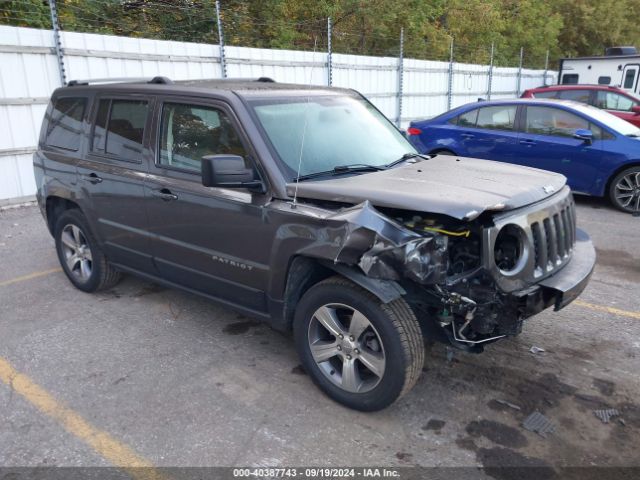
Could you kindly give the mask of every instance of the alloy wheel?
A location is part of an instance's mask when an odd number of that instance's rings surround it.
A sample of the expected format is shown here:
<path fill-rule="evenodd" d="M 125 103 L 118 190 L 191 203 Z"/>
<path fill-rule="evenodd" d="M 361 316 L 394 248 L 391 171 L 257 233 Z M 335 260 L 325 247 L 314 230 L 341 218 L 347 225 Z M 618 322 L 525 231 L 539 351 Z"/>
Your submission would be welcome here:
<path fill-rule="evenodd" d="M 60 241 L 61 239 L 62 252 L 69 272 L 77 277 L 82 282 L 88 281 L 91 276 L 93 264 L 92 254 L 85 235 L 77 225 L 69 224 L 62 229 Z"/>
<path fill-rule="evenodd" d="M 614 194 L 616 200 L 621 207 L 636 212 L 640 211 L 640 172 L 631 172 L 621 178 L 616 185 Z"/>
<path fill-rule="evenodd" d="M 325 377 L 340 388 L 351 393 L 365 393 L 376 387 L 383 377 L 386 364 L 384 347 L 380 336 L 368 318 L 356 309 L 342 304 L 326 304 L 316 310 L 309 325 L 308 339 L 310 351 L 315 362 Z"/>

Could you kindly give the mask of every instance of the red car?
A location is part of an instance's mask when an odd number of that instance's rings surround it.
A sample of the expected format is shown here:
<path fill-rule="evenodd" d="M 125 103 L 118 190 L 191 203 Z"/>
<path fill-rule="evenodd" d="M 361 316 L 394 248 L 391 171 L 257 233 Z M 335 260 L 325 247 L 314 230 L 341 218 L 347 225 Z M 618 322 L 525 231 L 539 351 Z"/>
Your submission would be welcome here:
<path fill-rule="evenodd" d="M 570 100 L 581 102 L 606 110 L 610 113 L 623 119 L 631 123 L 636 126 L 640 127 L 640 100 L 622 89 L 616 87 L 604 85 L 553 85 L 540 87 L 527 90 L 522 94 L 522 98 L 542 98 Z"/>

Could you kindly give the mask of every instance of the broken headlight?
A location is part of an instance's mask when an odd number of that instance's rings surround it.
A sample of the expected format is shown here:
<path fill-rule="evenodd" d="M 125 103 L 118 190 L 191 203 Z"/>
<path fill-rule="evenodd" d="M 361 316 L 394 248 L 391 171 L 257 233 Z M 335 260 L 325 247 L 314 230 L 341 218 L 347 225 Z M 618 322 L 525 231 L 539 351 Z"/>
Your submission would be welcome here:
<path fill-rule="evenodd" d="M 525 266 L 528 255 L 528 245 L 526 241 L 526 234 L 522 228 L 514 224 L 506 224 L 499 232 L 496 238 L 494 246 L 494 262 L 502 274 L 511 274 L 519 272 Z"/>

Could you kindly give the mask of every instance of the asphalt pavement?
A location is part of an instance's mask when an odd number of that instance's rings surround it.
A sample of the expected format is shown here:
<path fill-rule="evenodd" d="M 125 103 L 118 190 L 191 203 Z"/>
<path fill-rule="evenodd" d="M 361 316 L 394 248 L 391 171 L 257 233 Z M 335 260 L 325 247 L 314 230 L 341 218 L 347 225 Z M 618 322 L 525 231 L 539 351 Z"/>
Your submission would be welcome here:
<path fill-rule="evenodd" d="M 561 466 L 640 466 L 640 219 L 617 211 L 600 199 L 578 198 L 578 225 L 590 233 L 598 250 L 598 263 L 590 284 L 578 301 L 559 312 L 546 311 L 526 323 L 522 335 L 490 346 L 481 356 L 456 352 L 451 358 L 442 344 L 429 348 L 422 377 L 412 391 L 386 411 L 358 414 L 325 398 L 300 367 L 291 339 L 260 323 L 195 296 L 127 277 L 112 290 L 88 295 L 73 288 L 59 269 L 53 242 L 36 206 L 0 210 L 0 380 L 0 466 L 105 466 L 109 465 L 174 466 L 452 466 L 487 467 L 482 475 L 501 477 L 490 470 L 495 465 L 536 465 L 553 474 Z M 542 413 L 556 429 L 546 437 L 522 428 L 523 419 L 535 411 Z M 621 414 L 604 424 L 593 410 L 615 408 Z M 531 354 L 532 345 L 545 350 Z"/>

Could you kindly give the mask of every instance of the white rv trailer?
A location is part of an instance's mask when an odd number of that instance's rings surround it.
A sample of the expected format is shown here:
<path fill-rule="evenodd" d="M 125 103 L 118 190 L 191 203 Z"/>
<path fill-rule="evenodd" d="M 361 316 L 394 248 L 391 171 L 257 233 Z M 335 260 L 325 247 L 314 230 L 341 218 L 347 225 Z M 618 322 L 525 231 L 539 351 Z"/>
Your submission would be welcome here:
<path fill-rule="evenodd" d="M 593 56 L 561 59 L 558 78 L 559 84 L 593 84 L 617 86 L 633 94 L 640 95 L 640 54 L 632 47 L 613 47 L 608 49 L 604 56 Z"/>

